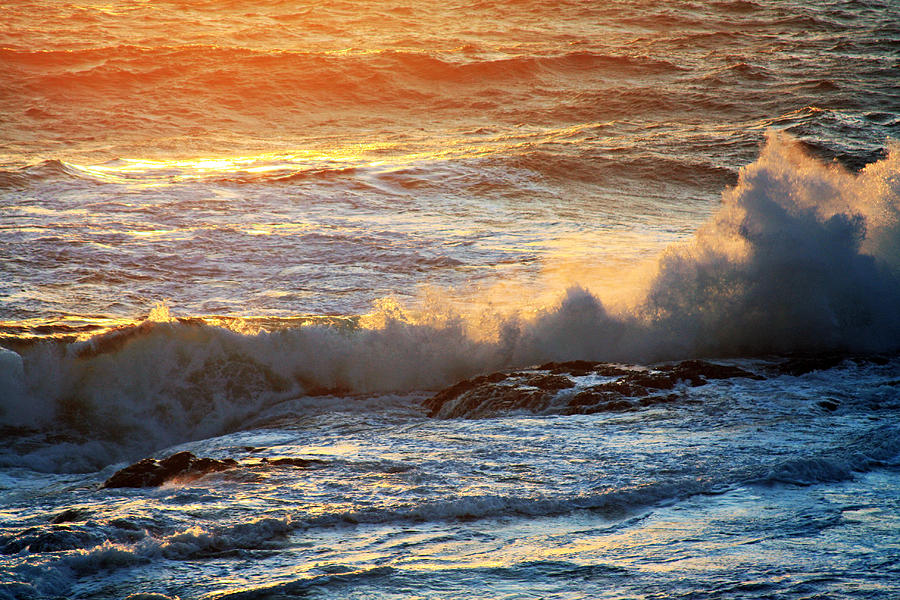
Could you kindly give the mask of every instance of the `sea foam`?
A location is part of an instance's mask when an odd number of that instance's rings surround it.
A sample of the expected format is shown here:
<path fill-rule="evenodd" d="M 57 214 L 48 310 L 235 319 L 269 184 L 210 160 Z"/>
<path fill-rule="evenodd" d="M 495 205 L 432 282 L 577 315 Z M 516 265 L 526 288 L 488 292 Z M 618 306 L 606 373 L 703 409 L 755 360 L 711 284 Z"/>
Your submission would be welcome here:
<path fill-rule="evenodd" d="M 88 470 L 188 440 L 214 436 L 241 428 L 248 420 L 288 400 L 311 395 L 345 396 L 350 407 L 353 395 L 434 390 L 481 373 L 554 361 L 579 359 L 642 363 L 698 357 L 760 356 L 773 353 L 894 352 L 900 344 L 900 279 L 900 148 L 892 143 L 885 157 L 855 174 L 811 157 L 789 135 L 772 132 L 757 161 L 742 170 L 737 184 L 724 192 L 721 207 L 689 241 L 669 247 L 660 257 L 645 295 L 627 310 L 611 313 L 602 303 L 603 290 L 590 289 L 590 281 L 574 282 L 557 305 L 530 317 L 506 315 L 492 323 L 495 336 L 482 335 L 481 324 L 453 314 L 410 314 L 387 302 L 361 326 L 309 326 L 250 335 L 200 323 L 158 319 L 77 344 L 37 344 L 19 354 L 4 350 L 0 356 L 0 425 L 70 432 L 73 443 L 94 444 L 88 455 L 75 460 L 32 455 L 31 468 Z"/>

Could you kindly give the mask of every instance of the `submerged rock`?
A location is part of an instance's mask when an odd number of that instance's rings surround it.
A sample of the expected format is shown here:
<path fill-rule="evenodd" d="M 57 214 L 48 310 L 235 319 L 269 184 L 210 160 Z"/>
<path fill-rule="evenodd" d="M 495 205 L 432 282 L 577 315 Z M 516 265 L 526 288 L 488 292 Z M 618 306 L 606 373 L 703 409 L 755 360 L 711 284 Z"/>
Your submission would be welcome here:
<path fill-rule="evenodd" d="M 565 414 L 579 414 L 614 411 L 626 411 L 657 404 L 673 402 L 681 397 L 676 393 L 668 393 L 680 385 L 691 387 L 703 385 L 714 379 L 741 378 L 764 379 L 759 375 L 735 366 L 718 364 L 700 360 L 690 360 L 646 369 L 586 361 L 575 361 L 545 364 L 530 370 L 510 373 L 495 373 L 460 382 L 434 395 L 423 403 L 432 418 L 482 418 L 519 410 Z M 587 385 L 577 380 L 590 377 Z"/>
<path fill-rule="evenodd" d="M 680 380 L 692 382 L 692 385 L 701 385 L 709 379 L 747 378 L 757 380 L 762 380 L 766 378 L 736 366 L 719 364 L 701 360 L 685 360 L 668 367 L 668 372 Z"/>
<path fill-rule="evenodd" d="M 103 483 L 102 488 L 143 487 L 155 487 L 177 477 L 197 477 L 214 472 L 223 471 L 238 466 L 237 460 L 229 459 L 220 460 L 209 458 L 199 458 L 189 452 L 180 452 L 162 460 L 147 458 L 118 471 Z"/>
<path fill-rule="evenodd" d="M 859 366 L 867 365 L 876 365 L 883 366 L 895 359 L 896 355 L 870 354 L 827 353 L 829 354 L 805 355 L 794 355 L 772 366 L 770 370 L 779 375 L 801 376 L 818 371 L 826 371 L 845 364 L 855 364 Z"/>
<path fill-rule="evenodd" d="M 65 510 L 54 517 L 51 521 L 51 523 L 57 524 L 70 522 L 83 521 L 91 514 L 91 511 L 83 508 L 71 508 Z"/>
<path fill-rule="evenodd" d="M 318 459 L 309 459 L 286 457 L 288 458 L 264 458 L 261 459 L 260 464 L 278 466 L 288 466 L 304 468 L 308 469 L 320 467 L 326 465 L 326 461 Z"/>
<path fill-rule="evenodd" d="M 567 374 L 573 376 L 583 376 L 591 374 L 598 374 L 611 377 L 628 374 L 631 370 L 621 366 L 608 363 L 581 360 L 546 363 L 536 368 L 541 371 L 547 371 L 554 374 Z"/>
<path fill-rule="evenodd" d="M 49 527 L 37 527 L 27 529 L 14 536 L 6 537 L 0 537 L 0 553 L 5 555 L 16 554 L 24 550 L 33 553 L 47 553 L 90 548 L 101 544 L 104 539 L 100 534 L 81 528 L 62 525 L 53 525 Z"/>
<path fill-rule="evenodd" d="M 327 465 L 327 461 L 311 458 L 287 457 L 268 458 L 264 457 L 257 462 L 242 463 L 230 458 L 223 459 L 199 458 L 189 452 L 181 452 L 160 460 L 147 458 L 118 471 L 104 482 L 100 488 L 145 487 L 157 487 L 168 481 L 175 479 L 195 479 L 206 474 L 241 467 L 252 469 L 279 467 L 291 467 L 307 469 L 320 468 Z M 74 520 L 82 514 L 70 508 L 59 515 L 55 519 Z M 261 451 L 265 449 L 250 449 L 246 451 Z"/>
<path fill-rule="evenodd" d="M 823 399 L 817 403 L 820 407 L 830 412 L 834 412 L 839 408 L 840 404 L 839 402 L 833 399 Z"/>

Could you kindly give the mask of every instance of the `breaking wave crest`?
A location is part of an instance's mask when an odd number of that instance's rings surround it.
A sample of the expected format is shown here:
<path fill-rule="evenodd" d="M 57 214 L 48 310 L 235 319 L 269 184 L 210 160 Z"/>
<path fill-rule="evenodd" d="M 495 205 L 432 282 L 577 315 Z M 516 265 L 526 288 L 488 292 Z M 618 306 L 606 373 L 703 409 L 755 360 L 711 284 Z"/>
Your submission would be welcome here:
<path fill-rule="evenodd" d="M 558 305 L 529 318 L 507 314 L 488 323 L 449 312 L 409 315 L 390 303 L 358 324 L 305 326 L 248 334 L 189 320 L 145 323 L 76 343 L 40 343 L 0 352 L 1 423 L 8 431 L 66 431 L 81 443 L 97 446 L 84 461 L 72 460 L 67 469 L 86 469 L 190 439 L 207 437 L 238 429 L 276 405 L 302 396 L 366 394 L 434 390 L 480 373 L 547 362 L 578 359 L 640 363 L 700 357 L 759 356 L 776 353 L 893 352 L 900 349 L 900 218 L 900 148 L 892 144 L 885 158 L 854 173 L 809 157 L 790 136 L 772 133 L 758 160 L 741 171 L 737 185 L 725 191 L 721 208 L 688 242 L 669 247 L 662 255 L 644 294 L 630 309 L 613 313 L 602 304 L 603 290 L 591 289 L 591 281 L 574 281 Z M 55 462 L 32 453 L 30 467 L 56 469 Z"/>

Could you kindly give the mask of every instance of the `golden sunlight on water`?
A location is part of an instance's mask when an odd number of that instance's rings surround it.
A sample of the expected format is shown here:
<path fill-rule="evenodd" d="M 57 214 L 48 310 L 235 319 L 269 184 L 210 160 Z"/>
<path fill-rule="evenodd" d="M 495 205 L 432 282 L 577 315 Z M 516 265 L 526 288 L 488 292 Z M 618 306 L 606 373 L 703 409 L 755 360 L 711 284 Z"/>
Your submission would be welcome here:
<path fill-rule="evenodd" d="M 894 0 L 736 0 L 657 2 L 642 0 L 328 0 L 15 0 L 0 10 L 0 599 L 168 600 L 554 598 L 885 598 L 898 595 L 898 357 L 900 291 L 896 144 L 898 27 Z"/>

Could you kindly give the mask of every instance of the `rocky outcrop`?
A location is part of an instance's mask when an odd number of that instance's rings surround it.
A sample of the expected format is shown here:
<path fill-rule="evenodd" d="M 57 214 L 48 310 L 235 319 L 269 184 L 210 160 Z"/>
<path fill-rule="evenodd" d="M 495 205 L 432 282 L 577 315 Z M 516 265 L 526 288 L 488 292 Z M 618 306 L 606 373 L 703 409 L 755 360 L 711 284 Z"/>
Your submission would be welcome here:
<path fill-rule="evenodd" d="M 180 452 L 162 460 L 147 458 L 118 471 L 103 483 L 102 488 L 119 488 L 130 487 L 134 488 L 149 487 L 155 487 L 173 479 L 193 479 L 209 473 L 227 470 L 238 466 L 237 460 L 229 459 L 220 460 L 209 458 L 199 458 L 189 452 Z"/>
<path fill-rule="evenodd" d="M 180 452 L 161 460 L 147 458 L 118 471 L 103 483 L 101 488 L 133 488 L 156 487 L 173 480 L 181 482 L 193 480 L 207 474 L 236 468 L 255 469 L 266 469 L 288 467 L 307 469 L 320 468 L 327 465 L 327 460 L 293 457 L 262 458 L 258 461 L 241 463 L 231 458 L 222 459 L 200 458 L 189 452 Z M 76 520 L 80 513 L 70 509 L 57 516 L 55 522 Z M 245 448 L 246 452 L 260 449 Z"/>
<path fill-rule="evenodd" d="M 259 465 L 284 466 L 298 467 L 306 469 L 322 467 L 327 464 L 326 461 L 317 459 L 308 459 L 288 457 L 282 458 L 262 458 Z"/>
<path fill-rule="evenodd" d="M 859 355 L 842 353 L 830 353 L 832 354 L 798 355 L 791 356 L 771 366 L 770 370 L 775 374 L 780 375 L 802 376 L 812 372 L 829 370 L 844 364 L 855 364 L 859 366 L 868 364 L 877 365 L 884 365 L 889 363 L 894 357 L 890 355 L 872 354 Z"/>
<path fill-rule="evenodd" d="M 63 552 L 68 550 L 87 549 L 101 544 L 104 538 L 99 533 L 82 528 L 65 525 L 53 525 L 48 528 L 34 527 L 25 530 L 16 535 L 7 537 L 0 536 L 0 554 L 6 555 L 17 554 L 25 550 L 31 553 Z"/>
<path fill-rule="evenodd" d="M 91 511 L 83 508 L 71 508 L 63 511 L 52 518 L 50 523 L 58 524 L 62 523 L 83 521 L 86 520 L 91 513 Z"/>
<path fill-rule="evenodd" d="M 460 382 L 425 400 L 424 405 L 431 417 L 446 418 L 480 418 L 521 410 L 538 413 L 579 414 L 609 411 L 625 411 L 656 404 L 676 401 L 680 396 L 673 392 L 677 386 L 700 386 L 714 379 L 740 378 L 762 379 L 761 376 L 738 367 L 698 360 L 690 360 L 651 368 L 642 368 L 586 361 L 548 363 L 529 370 L 507 373 L 495 373 Z"/>

